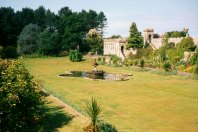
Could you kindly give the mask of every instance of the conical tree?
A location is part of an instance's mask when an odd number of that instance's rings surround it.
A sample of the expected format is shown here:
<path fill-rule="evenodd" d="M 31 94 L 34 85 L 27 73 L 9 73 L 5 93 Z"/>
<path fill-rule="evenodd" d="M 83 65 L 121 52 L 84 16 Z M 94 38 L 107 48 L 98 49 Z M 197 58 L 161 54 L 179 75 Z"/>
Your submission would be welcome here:
<path fill-rule="evenodd" d="M 139 32 L 137 28 L 136 23 L 133 22 L 130 28 L 130 35 L 128 39 L 127 49 L 128 48 L 142 48 L 143 46 L 143 37 L 141 36 L 141 32 Z"/>

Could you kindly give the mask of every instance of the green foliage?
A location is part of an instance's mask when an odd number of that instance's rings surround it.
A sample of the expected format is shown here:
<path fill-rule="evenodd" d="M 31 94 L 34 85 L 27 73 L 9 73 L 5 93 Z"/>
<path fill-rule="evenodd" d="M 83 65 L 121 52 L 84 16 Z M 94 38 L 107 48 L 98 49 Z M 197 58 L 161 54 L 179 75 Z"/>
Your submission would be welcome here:
<path fill-rule="evenodd" d="M 193 73 L 197 75 L 198 75 L 198 65 L 196 64 L 193 68 Z"/>
<path fill-rule="evenodd" d="M 118 132 L 118 131 L 115 127 L 114 125 L 113 127 L 113 125 L 106 122 L 101 122 L 99 126 L 99 131 L 102 132 Z"/>
<path fill-rule="evenodd" d="M 196 52 L 190 59 L 190 64 L 193 65 L 197 64 L 198 66 L 198 47 L 196 51 Z"/>
<path fill-rule="evenodd" d="M 166 37 L 171 38 L 183 37 L 187 37 L 186 36 L 187 33 L 183 31 L 171 31 L 173 32 L 168 32 L 166 33 Z"/>
<path fill-rule="evenodd" d="M 141 32 L 139 32 L 137 28 L 136 23 L 133 22 L 130 28 L 130 35 L 128 39 L 127 49 L 128 48 L 142 48 L 143 46 L 143 37 L 141 36 Z"/>
<path fill-rule="evenodd" d="M 112 35 L 110 38 L 112 39 L 121 38 L 123 36 L 119 35 Z"/>
<path fill-rule="evenodd" d="M 28 125 L 29 125 L 38 121 L 40 117 L 40 107 L 43 103 L 43 99 L 41 93 L 41 91 L 42 85 L 31 76 L 28 71 L 20 61 L 16 60 L 17 61 L 11 60 L 0 60 L 0 114 L 0 131 L 17 131 L 21 130 Z"/>
<path fill-rule="evenodd" d="M 140 61 L 140 67 L 143 68 L 144 68 L 145 61 L 142 59 Z"/>
<path fill-rule="evenodd" d="M 35 24 L 30 24 L 26 26 L 25 26 L 21 33 L 20 34 L 17 41 L 18 45 L 17 49 L 18 51 L 18 53 L 23 54 L 32 54 L 36 52 L 38 47 L 37 46 L 37 41 L 36 43 L 39 34 L 40 32 L 40 27 Z"/>
<path fill-rule="evenodd" d="M 18 56 L 16 49 L 16 47 L 12 46 L 7 46 L 4 51 L 4 57 L 7 58 L 17 58 Z"/>
<path fill-rule="evenodd" d="M 4 56 L 4 50 L 3 46 L 0 46 L 0 58 L 3 58 Z"/>
<path fill-rule="evenodd" d="M 91 120 L 91 125 L 94 127 L 92 128 L 93 130 L 91 131 L 96 132 L 98 131 L 98 129 L 100 116 L 101 112 L 101 108 L 100 104 L 96 99 L 92 97 L 92 98 L 91 102 L 87 102 L 85 110 L 87 115 L 88 115 Z"/>
<path fill-rule="evenodd" d="M 0 39 L 0 43 L 4 48 L 8 46 L 12 46 L 17 47 L 19 53 L 24 55 L 29 54 L 38 54 L 36 53 L 47 55 L 57 55 L 58 50 L 61 51 L 69 51 L 72 49 L 77 49 L 83 52 L 88 52 L 90 49 L 86 43 L 83 43 L 83 39 L 85 38 L 87 32 L 91 29 L 96 28 L 100 32 L 102 36 L 105 28 L 107 24 L 107 19 L 104 13 L 102 12 L 97 13 L 96 11 L 92 10 L 87 11 L 83 10 L 80 12 L 72 12 L 68 7 L 64 7 L 59 10 L 58 14 L 53 13 L 48 9 L 47 11 L 43 5 L 34 10 L 29 8 L 24 8 L 20 11 L 14 12 L 13 8 L 7 7 L 9 8 L 1 7 L 0 10 Z M 42 31 L 47 29 L 49 32 L 56 31 L 56 33 L 50 35 L 45 33 L 40 36 L 40 41 L 38 46 L 36 41 L 35 43 L 36 34 L 39 34 L 35 28 L 31 30 L 27 31 L 23 33 L 20 31 L 24 30 L 25 26 L 29 25 L 32 23 L 39 26 Z M 55 41 L 58 45 L 54 46 Z M 48 35 L 49 39 L 46 39 Z M 40 49 L 36 48 L 39 46 Z M 46 41 L 46 43 L 43 42 Z M 58 36 L 57 35 L 58 32 Z M 58 41 L 57 38 L 58 37 Z"/>
<path fill-rule="evenodd" d="M 0 10 L 0 41 L 1 47 L 2 45 L 5 49 L 6 46 L 16 46 L 16 41 L 18 33 L 19 32 L 17 26 L 18 28 L 18 24 L 16 23 L 14 10 L 10 7 L 1 7 Z"/>
<path fill-rule="evenodd" d="M 164 62 L 165 61 L 168 59 L 167 56 L 166 50 L 165 47 L 162 47 L 156 51 L 159 55 L 159 57 L 160 61 Z"/>
<path fill-rule="evenodd" d="M 178 49 L 171 49 L 167 50 L 167 52 L 168 60 L 173 64 L 175 64 L 180 61 L 183 57 L 183 52 Z"/>
<path fill-rule="evenodd" d="M 162 68 L 167 72 L 171 70 L 171 63 L 167 61 L 165 63 L 164 61 Z"/>
<path fill-rule="evenodd" d="M 37 49 L 39 54 L 46 55 L 57 55 L 59 52 L 60 47 L 58 41 L 59 43 L 59 37 L 58 32 L 46 30 L 45 30 L 39 34 L 37 41 L 38 49 Z"/>
<path fill-rule="evenodd" d="M 101 36 L 95 29 L 91 29 L 88 33 L 87 36 L 87 40 L 86 38 L 87 42 L 91 48 L 91 51 L 95 53 L 96 53 L 96 54 L 101 52 L 103 47 L 103 40 Z"/>
<path fill-rule="evenodd" d="M 153 74 L 157 74 L 159 75 L 168 76 L 177 75 L 177 71 L 175 70 L 167 72 L 167 71 L 158 70 L 154 70 L 150 72 Z"/>
<path fill-rule="evenodd" d="M 110 59 L 113 63 L 113 64 L 117 64 L 120 60 L 121 62 L 121 58 L 117 57 L 116 55 L 112 55 Z"/>
<path fill-rule="evenodd" d="M 82 57 L 82 53 L 81 53 L 77 50 L 71 50 L 69 54 L 69 57 L 70 61 L 75 62 L 77 62 L 82 61 L 83 55 Z"/>
<path fill-rule="evenodd" d="M 190 37 L 186 37 L 188 38 L 183 38 L 177 45 L 176 47 L 180 50 L 185 51 L 194 51 L 196 47 L 194 43 L 192 38 Z"/>

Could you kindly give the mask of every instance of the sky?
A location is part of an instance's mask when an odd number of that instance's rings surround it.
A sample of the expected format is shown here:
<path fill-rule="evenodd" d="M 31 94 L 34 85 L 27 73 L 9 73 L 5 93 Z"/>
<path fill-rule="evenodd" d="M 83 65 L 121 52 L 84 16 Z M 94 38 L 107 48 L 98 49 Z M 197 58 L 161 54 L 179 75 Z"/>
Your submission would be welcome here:
<path fill-rule="evenodd" d="M 35 9 L 42 5 L 46 8 L 56 13 L 63 7 L 68 6 L 72 11 L 76 11 L 78 12 L 84 9 L 88 11 L 90 9 L 94 10 L 98 12 L 102 11 L 106 15 L 107 19 L 108 26 L 105 31 L 105 38 L 114 35 L 120 35 L 124 37 L 129 37 L 129 29 L 132 22 L 135 22 L 140 32 L 147 28 L 153 28 L 155 33 L 163 34 L 168 31 L 180 31 L 184 28 L 189 28 L 189 34 L 194 37 L 198 37 L 198 0 L 0 0 L 0 7 L 12 7 L 16 11 L 20 10 L 25 7 L 29 7 Z"/>

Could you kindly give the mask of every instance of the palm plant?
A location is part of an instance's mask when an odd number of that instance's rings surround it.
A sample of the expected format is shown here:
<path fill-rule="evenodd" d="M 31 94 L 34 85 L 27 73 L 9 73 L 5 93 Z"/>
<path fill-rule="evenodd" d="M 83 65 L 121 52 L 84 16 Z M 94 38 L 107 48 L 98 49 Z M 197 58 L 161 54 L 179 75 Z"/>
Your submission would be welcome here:
<path fill-rule="evenodd" d="M 99 121 L 100 117 L 99 115 L 101 114 L 101 109 L 100 104 L 96 99 L 92 97 L 92 98 L 91 102 L 87 102 L 85 110 L 87 114 L 91 120 L 91 128 L 92 130 L 90 131 L 94 132 L 97 132 L 98 130 Z"/>

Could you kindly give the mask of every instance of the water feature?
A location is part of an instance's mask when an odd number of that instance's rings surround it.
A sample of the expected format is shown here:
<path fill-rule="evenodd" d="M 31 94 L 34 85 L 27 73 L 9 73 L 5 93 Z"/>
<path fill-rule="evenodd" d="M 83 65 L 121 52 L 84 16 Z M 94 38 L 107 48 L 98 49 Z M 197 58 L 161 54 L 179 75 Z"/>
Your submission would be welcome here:
<path fill-rule="evenodd" d="M 98 72 L 94 71 L 89 72 L 83 71 L 70 71 L 72 72 L 67 72 L 63 74 L 58 75 L 61 77 L 83 77 L 96 80 L 100 79 L 103 80 L 118 80 L 120 81 L 129 80 L 130 77 L 128 77 L 132 75 L 128 74 L 114 74 L 104 73 L 104 71 L 96 71 Z"/>

